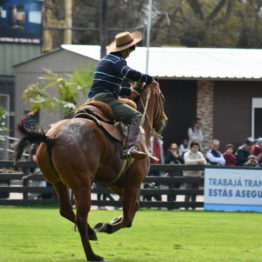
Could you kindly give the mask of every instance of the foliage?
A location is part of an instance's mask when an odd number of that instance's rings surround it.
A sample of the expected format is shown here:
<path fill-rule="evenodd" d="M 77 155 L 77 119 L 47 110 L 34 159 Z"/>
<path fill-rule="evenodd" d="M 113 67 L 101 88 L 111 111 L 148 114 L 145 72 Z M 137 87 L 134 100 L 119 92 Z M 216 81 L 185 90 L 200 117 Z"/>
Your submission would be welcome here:
<path fill-rule="evenodd" d="M 131 228 L 122 229 L 114 234 L 109 235 L 102 233 L 98 234 L 98 241 L 92 241 L 92 247 L 96 253 L 103 256 L 110 262 L 171 262 L 175 261 L 184 262 L 216 262 L 220 261 L 227 262 L 262 262 L 261 236 L 262 232 L 261 223 L 261 214 L 257 213 L 186 211 L 139 210 Z M 60 216 L 57 208 L 0 207 L 0 261 L 11 262 L 49 262 L 53 261 L 60 262 L 86 262 L 80 240 L 79 233 L 74 231 L 74 225 Z M 119 215 L 122 211 L 111 211 L 91 210 L 89 220 L 91 226 L 100 221 L 106 222 Z"/>
<path fill-rule="evenodd" d="M 212 1 L 206 0 L 193 0 L 175 1 L 165 1 L 164 5 L 161 1 L 158 7 L 159 13 L 158 18 L 154 25 L 153 42 L 159 45 L 163 43 L 167 45 L 175 45 L 206 47 L 239 47 L 258 48 L 262 46 L 262 28 L 261 24 L 262 20 L 262 15 L 261 11 L 262 5 L 262 0 L 241 1 L 235 0 L 216 0 Z M 164 19 L 166 17 L 169 19 Z"/>
<path fill-rule="evenodd" d="M 262 0 L 211 0 L 160 0 L 162 1 L 153 0 L 151 46 L 161 46 L 165 45 L 174 46 L 221 47 L 262 48 Z M 111 0 L 107 2 L 107 21 L 108 43 L 113 40 L 114 35 L 118 32 L 125 31 L 133 31 L 138 30 L 146 34 L 148 1 L 142 0 L 127 0 L 123 1 Z M 74 0 L 73 17 L 73 44 L 99 44 L 100 38 L 99 25 L 100 27 L 101 1 L 81 0 Z M 63 10 L 59 4 L 62 0 L 50 1 L 52 0 L 45 1 L 46 9 L 56 17 L 62 17 Z M 59 47 L 62 40 L 57 42 Z M 146 45 L 144 40 L 141 45 Z M 59 32 L 55 31 L 57 37 Z"/>
<path fill-rule="evenodd" d="M 3 109 L 5 108 L 0 107 L 0 132 L 7 131 L 8 129 L 6 126 L 6 119 L 8 115 L 8 113 Z"/>
<path fill-rule="evenodd" d="M 48 69 L 44 69 L 45 75 L 39 78 L 39 82 L 29 85 L 23 93 L 22 97 L 27 103 L 33 111 L 37 112 L 42 108 L 47 108 L 51 110 L 58 110 L 62 108 L 64 115 L 68 115 L 70 112 L 74 111 L 77 107 L 77 103 L 79 95 L 84 94 L 85 96 L 91 84 L 93 77 L 93 71 L 89 70 L 85 72 L 81 71 L 76 71 L 72 74 L 68 74 L 65 76 L 55 73 Z"/>

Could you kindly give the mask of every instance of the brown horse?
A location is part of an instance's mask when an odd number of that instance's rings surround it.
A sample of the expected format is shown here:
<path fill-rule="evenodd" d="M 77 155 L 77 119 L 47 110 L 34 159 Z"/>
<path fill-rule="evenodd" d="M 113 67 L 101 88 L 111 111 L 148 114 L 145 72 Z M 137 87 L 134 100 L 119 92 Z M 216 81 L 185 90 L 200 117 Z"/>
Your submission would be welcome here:
<path fill-rule="evenodd" d="M 125 171 L 121 177 L 118 176 L 122 167 L 124 162 L 121 158 L 122 144 L 107 137 L 103 131 L 92 120 L 80 118 L 74 118 L 59 121 L 46 133 L 33 132 L 26 130 L 21 130 L 24 135 L 17 148 L 17 159 L 20 158 L 24 148 L 28 143 L 40 143 L 36 155 L 38 165 L 46 179 L 53 185 L 59 199 L 60 207 L 60 214 L 69 220 L 76 224 L 81 237 L 83 247 L 87 260 L 94 261 L 105 261 L 102 257 L 95 254 L 92 249 L 89 240 L 97 240 L 95 231 L 105 232 L 110 234 L 115 232 L 124 227 L 131 227 L 135 214 L 139 206 L 138 200 L 141 184 L 149 169 L 149 156 L 143 160 L 134 160 Z M 164 97 L 159 88 L 154 86 L 149 86 L 142 91 L 137 103 L 137 109 L 143 113 L 142 123 L 144 132 L 140 135 L 140 140 L 139 149 L 147 153 L 150 140 L 150 136 L 153 129 L 158 133 L 162 129 L 167 119 L 164 110 Z M 123 216 L 116 219 L 109 223 L 98 223 L 93 230 L 87 222 L 87 218 L 91 203 L 91 190 L 93 182 L 98 182 L 106 184 L 115 192 L 120 195 L 123 207 Z M 73 191 L 75 198 L 77 211 L 75 216 L 73 211 L 69 195 L 69 187 Z"/>

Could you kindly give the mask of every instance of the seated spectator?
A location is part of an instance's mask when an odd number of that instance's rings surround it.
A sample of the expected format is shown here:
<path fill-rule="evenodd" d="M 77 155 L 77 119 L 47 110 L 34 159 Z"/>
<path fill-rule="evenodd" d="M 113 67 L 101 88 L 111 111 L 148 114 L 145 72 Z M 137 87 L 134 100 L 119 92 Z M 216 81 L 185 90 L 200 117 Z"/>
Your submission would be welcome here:
<path fill-rule="evenodd" d="M 182 144 L 180 144 L 179 149 L 179 154 L 182 159 L 183 159 L 184 153 L 188 151 L 189 149 L 189 142 L 187 138 L 184 138 Z"/>
<path fill-rule="evenodd" d="M 171 143 L 168 149 L 165 159 L 165 163 L 168 164 L 182 164 L 184 163 L 183 159 L 181 159 L 178 148 L 178 145 L 175 143 Z"/>
<path fill-rule="evenodd" d="M 218 139 L 214 139 L 213 141 L 212 139 L 210 146 L 210 150 L 207 152 L 206 157 L 208 163 L 212 165 L 217 165 L 224 166 L 225 164 L 225 160 L 222 153 L 219 150 L 220 145 L 220 141 Z"/>
<path fill-rule="evenodd" d="M 261 167 L 262 165 L 262 138 L 258 138 L 257 143 L 257 144 L 252 147 L 252 151 L 253 155 L 255 155 L 258 162 Z"/>
<path fill-rule="evenodd" d="M 205 165 L 206 163 L 206 161 L 202 153 L 199 151 L 200 147 L 198 143 L 194 142 L 193 141 L 190 145 L 190 150 L 184 154 L 184 158 L 185 164 L 190 165 Z M 201 172 L 203 171 L 184 171 L 184 176 L 201 176 Z M 197 183 L 187 183 L 186 185 L 186 189 L 197 189 L 199 188 L 199 184 Z M 187 202 L 191 201 L 194 202 L 196 201 L 196 195 L 186 195 L 185 200 Z"/>
<path fill-rule="evenodd" d="M 248 138 L 242 146 L 240 146 L 236 152 L 236 165 L 241 166 L 242 166 L 248 161 L 248 157 L 251 153 L 252 145 L 254 144 L 254 140 L 252 138 Z"/>
<path fill-rule="evenodd" d="M 225 166 L 235 166 L 236 163 L 235 156 L 233 153 L 234 149 L 234 145 L 230 144 L 227 144 L 225 148 L 225 150 L 223 154 L 223 156 L 226 162 L 225 161 Z"/>
<path fill-rule="evenodd" d="M 183 162 L 179 155 L 178 146 L 176 143 L 171 143 L 168 149 L 168 151 L 165 158 L 165 163 L 168 164 L 183 164 Z M 182 176 L 182 171 L 180 170 L 176 170 L 178 171 L 173 171 L 168 173 L 168 176 L 172 177 L 177 176 Z M 176 189 L 180 188 L 180 183 L 175 182 L 177 183 L 171 184 L 169 185 L 169 189 Z M 175 201 L 176 199 L 176 195 L 172 194 L 173 195 L 169 194 L 167 198 L 168 201 Z"/>
<path fill-rule="evenodd" d="M 251 153 L 248 157 L 248 161 L 244 164 L 244 166 L 249 167 L 259 167 L 259 166 L 256 156 L 252 154 Z"/>

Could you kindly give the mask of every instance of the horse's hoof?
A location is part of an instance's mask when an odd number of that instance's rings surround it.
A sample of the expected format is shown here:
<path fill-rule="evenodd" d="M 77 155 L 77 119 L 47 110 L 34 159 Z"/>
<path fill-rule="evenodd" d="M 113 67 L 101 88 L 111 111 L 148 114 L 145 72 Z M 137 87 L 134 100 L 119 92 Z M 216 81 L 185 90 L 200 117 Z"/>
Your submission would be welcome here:
<path fill-rule="evenodd" d="M 95 224 L 94 228 L 95 232 L 105 232 L 106 230 L 107 225 L 103 223 L 99 222 L 100 223 Z"/>
<path fill-rule="evenodd" d="M 89 240 L 95 241 L 99 240 L 98 239 L 96 234 L 91 234 L 93 235 L 89 235 Z"/>
<path fill-rule="evenodd" d="M 97 256 L 91 259 L 88 259 L 89 262 L 98 262 L 96 261 L 102 262 L 106 262 L 106 261 L 103 257 Z"/>

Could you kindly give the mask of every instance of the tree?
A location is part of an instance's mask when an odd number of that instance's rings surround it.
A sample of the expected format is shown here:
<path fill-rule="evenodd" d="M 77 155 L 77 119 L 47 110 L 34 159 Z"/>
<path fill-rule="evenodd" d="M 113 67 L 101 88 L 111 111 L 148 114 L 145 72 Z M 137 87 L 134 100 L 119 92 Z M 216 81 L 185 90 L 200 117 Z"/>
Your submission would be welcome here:
<path fill-rule="evenodd" d="M 42 108 L 47 108 L 52 111 L 60 110 L 62 108 L 63 112 L 65 116 L 69 116 L 76 110 L 77 106 L 78 97 L 80 93 L 84 94 L 88 91 L 92 81 L 93 77 L 93 70 L 89 70 L 86 72 L 76 71 L 72 74 L 68 74 L 65 76 L 55 73 L 48 69 L 44 69 L 45 75 L 39 78 L 39 82 L 29 85 L 23 93 L 22 97 L 30 107 L 34 111 L 38 111 Z M 54 93 L 56 94 L 54 97 Z"/>
<path fill-rule="evenodd" d="M 229 47 L 262 48 L 262 0 L 160 0 L 162 1 L 153 0 L 152 25 L 151 42 L 152 46 L 163 46 L 165 45 L 174 46 L 215 47 Z M 147 12 L 148 0 L 124 0 L 120 1 L 116 0 L 107 0 L 107 20 L 106 29 L 108 33 L 108 43 L 113 39 L 115 34 L 121 31 L 130 31 L 139 30 L 146 36 Z M 73 22 L 73 44 L 100 44 L 99 25 L 99 20 L 101 8 L 101 0 L 94 1 L 88 0 L 74 0 L 74 7 L 72 12 Z M 60 4 L 66 0 L 57 0 L 53 1 L 47 0 L 45 3 L 46 11 L 50 9 L 57 19 L 63 20 L 63 14 L 64 10 Z M 54 47 L 58 47 L 62 41 L 58 41 Z M 59 39 L 59 35 L 56 30 L 56 39 Z M 145 45 L 144 41 L 141 45 Z"/>
<path fill-rule="evenodd" d="M 171 1 L 165 0 L 158 3 L 158 9 L 159 13 L 156 22 L 153 27 L 152 42 L 155 45 L 177 45 L 203 47 L 245 47 L 249 48 L 253 47 L 257 48 L 262 46 L 261 35 L 262 35 L 261 14 L 262 0 L 251 0 L 247 1 L 241 0 L 195 0 Z"/>

